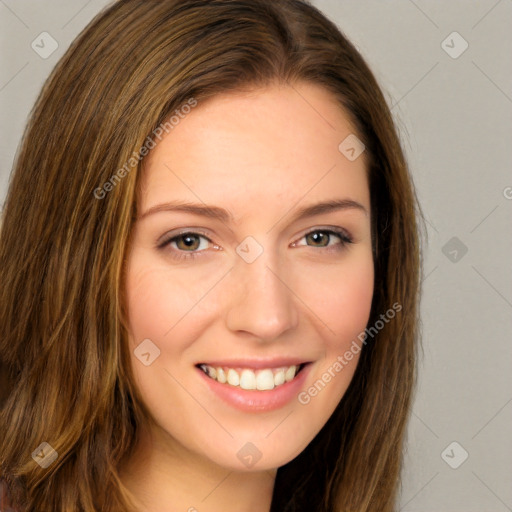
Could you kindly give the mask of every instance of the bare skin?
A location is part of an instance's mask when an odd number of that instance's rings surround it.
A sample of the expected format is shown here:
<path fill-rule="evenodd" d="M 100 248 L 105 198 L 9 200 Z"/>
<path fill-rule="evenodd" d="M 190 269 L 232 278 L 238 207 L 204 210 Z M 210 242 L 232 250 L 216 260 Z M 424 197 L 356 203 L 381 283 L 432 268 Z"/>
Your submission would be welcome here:
<path fill-rule="evenodd" d="M 154 420 L 146 426 L 138 450 L 121 475 L 139 501 L 141 511 L 260 512 L 269 510 L 277 468 L 292 460 L 308 445 L 330 417 L 350 383 L 358 361 L 358 354 L 341 371 L 333 372 L 333 364 L 367 325 L 373 293 L 373 269 L 370 200 L 364 155 L 351 161 L 338 148 L 340 142 L 355 131 L 331 95 L 318 86 L 302 83 L 293 87 L 274 86 L 248 93 L 239 93 L 216 97 L 194 108 L 152 151 L 145 163 L 136 225 L 128 258 L 126 287 L 130 328 L 130 351 L 136 384 Z M 234 359 L 252 362 L 294 358 L 309 363 L 300 390 L 309 390 L 319 379 L 326 383 L 305 405 L 295 397 L 273 410 L 244 411 L 219 397 L 197 364 Z M 176 201 L 212 205 L 229 211 L 231 219 L 214 218 L 161 206 Z M 297 212 L 307 206 L 334 200 L 346 200 L 345 206 L 295 220 Z M 147 338 L 161 352 L 151 365 L 145 367 L 133 352 Z M 248 465 L 239 453 L 249 443 L 257 448 L 259 460 Z M 246 253 L 263 250 L 250 264 L 235 249 L 246 239 Z"/>

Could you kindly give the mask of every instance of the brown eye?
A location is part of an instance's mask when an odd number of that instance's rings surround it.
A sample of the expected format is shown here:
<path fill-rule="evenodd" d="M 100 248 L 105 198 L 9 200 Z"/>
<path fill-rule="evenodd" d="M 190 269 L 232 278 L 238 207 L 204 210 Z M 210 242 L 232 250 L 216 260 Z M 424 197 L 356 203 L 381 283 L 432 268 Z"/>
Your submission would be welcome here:
<path fill-rule="evenodd" d="M 306 235 L 306 239 L 308 242 L 312 242 L 312 244 L 317 246 L 324 247 L 328 245 L 331 237 L 331 234 L 329 234 L 323 231 L 315 231 L 317 232 L 308 233 L 310 234 Z"/>
<path fill-rule="evenodd" d="M 198 249 L 200 245 L 200 239 L 203 237 L 196 234 L 188 233 L 187 234 L 183 234 L 176 237 L 171 240 L 175 241 L 175 242 L 178 249 L 187 251 L 188 250 L 194 251 Z"/>
<path fill-rule="evenodd" d="M 164 251 L 176 260 L 190 260 L 200 256 L 208 255 L 208 249 L 221 250 L 221 247 L 217 246 L 204 232 L 186 231 L 176 234 L 170 234 L 161 242 L 156 246 L 159 250 Z"/>
<path fill-rule="evenodd" d="M 306 240 L 306 244 L 299 244 L 302 245 L 307 245 L 313 247 L 331 249 L 337 249 L 345 247 L 348 244 L 352 243 L 353 241 L 343 230 L 318 229 L 308 233 L 303 238 Z M 338 239 L 339 243 L 331 243 L 332 241 Z"/>

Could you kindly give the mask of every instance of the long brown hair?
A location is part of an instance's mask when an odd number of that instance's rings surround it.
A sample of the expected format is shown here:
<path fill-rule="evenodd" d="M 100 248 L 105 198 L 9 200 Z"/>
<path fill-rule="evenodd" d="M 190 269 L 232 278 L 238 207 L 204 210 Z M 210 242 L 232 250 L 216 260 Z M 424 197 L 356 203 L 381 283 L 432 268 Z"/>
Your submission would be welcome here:
<path fill-rule="evenodd" d="M 121 484 L 118 469 L 135 447 L 137 434 L 148 413 L 132 382 L 123 301 L 123 268 L 132 225 L 136 214 L 136 192 L 143 159 L 135 158 L 150 134 L 192 97 L 198 102 L 222 93 L 274 83 L 292 84 L 302 81 L 318 84 L 332 93 L 349 116 L 366 148 L 371 201 L 375 281 L 370 326 L 397 302 L 402 310 L 364 345 L 354 378 L 332 417 L 301 455 L 278 470 L 271 512 L 394 511 L 408 414 L 415 381 L 420 267 L 418 227 L 419 209 L 395 126 L 378 83 L 355 47 L 317 9 L 302 0 L 119 0 L 97 16 L 76 39 L 49 77 L 33 110 L 17 158 L 6 201 L 0 236 L 0 365 L 5 384 L 0 395 L 0 477 L 8 483 L 14 505 L 28 511 L 128 511 L 130 491 Z M 44 442 L 59 454 L 50 466 L 42 469 L 32 454 Z"/>

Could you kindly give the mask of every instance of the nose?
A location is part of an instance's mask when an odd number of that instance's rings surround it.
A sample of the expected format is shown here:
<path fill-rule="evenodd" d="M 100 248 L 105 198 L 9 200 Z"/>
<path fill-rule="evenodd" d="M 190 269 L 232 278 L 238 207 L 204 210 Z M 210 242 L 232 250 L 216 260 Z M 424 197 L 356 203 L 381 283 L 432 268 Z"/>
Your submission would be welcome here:
<path fill-rule="evenodd" d="M 293 292 L 292 286 L 288 283 L 283 273 L 278 271 L 279 266 L 263 253 L 256 261 L 249 263 L 239 260 L 232 272 L 232 286 L 226 320 L 228 329 L 234 332 L 246 332 L 261 341 L 272 341 L 277 339 L 289 330 L 293 330 L 297 326 L 299 317 L 296 305 L 297 299 Z"/>

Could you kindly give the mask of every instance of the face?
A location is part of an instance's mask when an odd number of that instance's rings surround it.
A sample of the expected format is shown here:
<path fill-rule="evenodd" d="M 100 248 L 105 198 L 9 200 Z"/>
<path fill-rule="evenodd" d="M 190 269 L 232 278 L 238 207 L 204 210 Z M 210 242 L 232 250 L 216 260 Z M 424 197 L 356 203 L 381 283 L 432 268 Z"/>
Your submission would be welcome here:
<path fill-rule="evenodd" d="M 373 266 L 370 221 L 370 201 L 364 156 L 349 159 L 338 149 L 341 142 L 355 131 L 331 94 L 316 85 L 300 84 L 293 87 L 271 87 L 249 93 L 234 93 L 216 97 L 196 106 L 158 143 L 144 163 L 136 222 L 127 262 L 126 291 L 128 309 L 131 363 L 138 389 L 154 421 L 153 432 L 170 451 L 179 451 L 235 471 L 276 468 L 296 457 L 323 427 L 346 391 L 360 357 L 355 349 L 349 362 L 344 357 L 367 325 L 373 293 Z"/>

